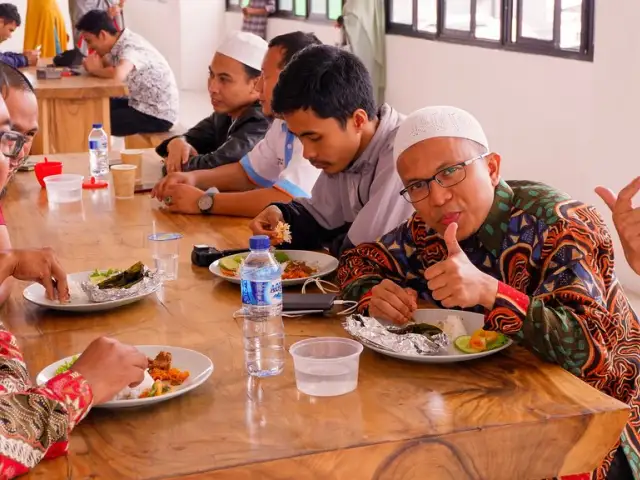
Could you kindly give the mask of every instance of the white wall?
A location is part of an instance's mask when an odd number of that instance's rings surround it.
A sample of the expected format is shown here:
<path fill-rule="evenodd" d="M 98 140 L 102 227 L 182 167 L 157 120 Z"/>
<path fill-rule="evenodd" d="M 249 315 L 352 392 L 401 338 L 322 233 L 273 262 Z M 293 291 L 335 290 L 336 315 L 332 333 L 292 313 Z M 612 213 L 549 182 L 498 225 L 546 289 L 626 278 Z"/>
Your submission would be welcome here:
<path fill-rule="evenodd" d="M 594 63 L 464 46 L 391 35 L 387 39 L 388 76 L 387 101 L 405 114 L 427 105 L 448 104 L 467 109 L 481 120 L 494 150 L 502 154 L 504 176 L 508 179 L 530 179 L 548 183 L 567 192 L 576 198 L 597 205 L 609 222 L 611 216 L 592 189 L 601 183 L 617 190 L 640 173 L 640 158 L 635 147 L 640 133 L 640 59 L 635 52 L 640 51 L 640 32 L 634 20 L 640 16 L 640 3 L 635 0 L 597 1 L 596 15 L 595 58 Z M 330 26 L 283 19 L 270 19 L 269 37 L 295 30 L 314 31 L 324 42 L 334 44 L 339 34 Z M 627 290 L 640 292 L 640 283 L 618 251 L 617 271 Z M 230 29 L 240 26 L 240 14 L 228 12 L 226 24 Z"/>

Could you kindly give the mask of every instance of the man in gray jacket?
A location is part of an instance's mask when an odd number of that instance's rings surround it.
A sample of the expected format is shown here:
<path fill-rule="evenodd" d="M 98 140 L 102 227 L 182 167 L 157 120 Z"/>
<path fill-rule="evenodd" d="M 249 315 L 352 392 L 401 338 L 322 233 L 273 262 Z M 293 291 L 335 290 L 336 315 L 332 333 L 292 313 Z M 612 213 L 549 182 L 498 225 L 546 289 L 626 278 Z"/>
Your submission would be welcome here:
<path fill-rule="evenodd" d="M 337 256 L 347 249 L 364 242 L 370 242 L 402 223 L 412 214 L 411 206 L 398 195 L 404 187 L 396 171 L 393 155 L 393 143 L 397 129 L 404 117 L 386 104 L 376 108 L 371 78 L 363 63 L 355 55 L 336 47 L 320 45 L 309 47 L 298 53 L 281 73 L 273 95 L 272 107 L 274 114 L 282 116 L 291 132 L 299 138 L 303 147 L 303 156 L 322 172 L 314 186 L 310 198 L 298 198 L 288 204 L 277 203 L 269 206 L 252 221 L 250 227 L 255 234 L 269 235 L 277 244 L 276 226 L 280 221 L 289 224 L 292 240 L 287 246 L 294 249 L 313 250 L 324 247 Z"/>

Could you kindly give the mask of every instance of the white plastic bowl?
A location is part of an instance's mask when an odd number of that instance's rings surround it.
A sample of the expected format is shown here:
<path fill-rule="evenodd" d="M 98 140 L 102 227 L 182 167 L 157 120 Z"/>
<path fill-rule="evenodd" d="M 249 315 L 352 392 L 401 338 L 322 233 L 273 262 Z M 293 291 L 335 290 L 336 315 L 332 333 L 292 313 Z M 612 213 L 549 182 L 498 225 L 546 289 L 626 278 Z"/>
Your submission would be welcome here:
<path fill-rule="evenodd" d="M 350 339 L 337 337 L 319 337 L 300 341 L 291 346 L 289 351 L 293 358 L 297 388 L 300 392 L 314 396 L 336 396 L 348 393 L 356 389 L 358 381 L 359 360 L 363 347 L 360 343 Z"/>
<path fill-rule="evenodd" d="M 46 186 L 48 200 L 53 203 L 69 203 L 79 201 L 82 199 L 82 185 L 84 177 L 82 175 L 68 174 L 59 174 L 45 177 L 44 181 Z"/>

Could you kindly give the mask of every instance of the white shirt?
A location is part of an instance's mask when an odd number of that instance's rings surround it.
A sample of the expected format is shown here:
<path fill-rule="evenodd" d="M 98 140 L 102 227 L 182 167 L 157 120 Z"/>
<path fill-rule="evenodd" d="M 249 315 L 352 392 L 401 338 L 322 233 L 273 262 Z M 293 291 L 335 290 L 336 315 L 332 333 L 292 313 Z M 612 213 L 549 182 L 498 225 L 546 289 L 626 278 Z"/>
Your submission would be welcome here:
<path fill-rule="evenodd" d="M 296 198 L 309 198 L 314 185 L 321 171 L 312 166 L 302 155 L 303 149 L 302 145 L 298 138 L 289 131 L 284 121 L 275 119 L 263 139 L 247 154 L 241 159 L 240 163 L 251 180 L 260 187 L 267 188 L 274 187 Z"/>
<path fill-rule="evenodd" d="M 175 77 L 166 59 L 144 38 L 128 29 L 124 29 L 110 52 L 114 65 L 118 65 L 121 60 L 126 60 L 132 63 L 134 67 L 125 80 L 129 91 L 129 106 L 145 114 L 173 123 L 178 120 L 179 95 Z"/>

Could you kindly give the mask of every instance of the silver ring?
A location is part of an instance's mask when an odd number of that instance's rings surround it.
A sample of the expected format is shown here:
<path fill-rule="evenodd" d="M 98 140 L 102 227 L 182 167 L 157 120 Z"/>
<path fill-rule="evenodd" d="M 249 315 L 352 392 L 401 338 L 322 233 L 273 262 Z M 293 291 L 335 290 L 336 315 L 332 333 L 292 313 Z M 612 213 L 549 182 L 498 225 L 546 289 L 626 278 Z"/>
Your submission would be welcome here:
<path fill-rule="evenodd" d="M 171 196 L 167 196 L 166 198 L 165 196 L 164 203 L 167 205 L 171 205 L 172 203 L 172 198 Z"/>

